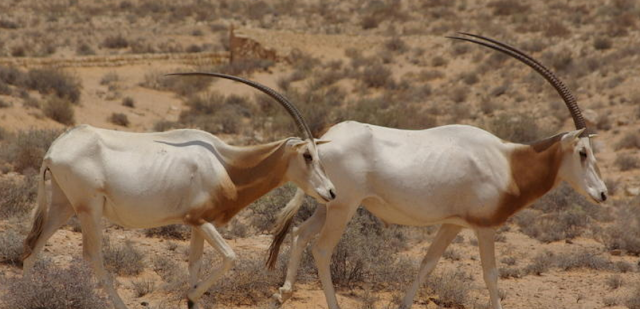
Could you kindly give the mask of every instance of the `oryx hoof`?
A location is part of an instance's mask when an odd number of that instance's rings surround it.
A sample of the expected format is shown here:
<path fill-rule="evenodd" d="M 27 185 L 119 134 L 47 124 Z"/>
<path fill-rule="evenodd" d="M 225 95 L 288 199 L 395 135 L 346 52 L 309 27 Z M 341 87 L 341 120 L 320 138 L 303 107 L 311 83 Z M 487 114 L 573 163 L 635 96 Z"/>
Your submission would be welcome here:
<path fill-rule="evenodd" d="M 280 287 L 278 292 L 273 294 L 272 297 L 274 299 L 281 304 L 287 301 L 292 295 L 292 291 L 291 289 L 287 289 Z"/>

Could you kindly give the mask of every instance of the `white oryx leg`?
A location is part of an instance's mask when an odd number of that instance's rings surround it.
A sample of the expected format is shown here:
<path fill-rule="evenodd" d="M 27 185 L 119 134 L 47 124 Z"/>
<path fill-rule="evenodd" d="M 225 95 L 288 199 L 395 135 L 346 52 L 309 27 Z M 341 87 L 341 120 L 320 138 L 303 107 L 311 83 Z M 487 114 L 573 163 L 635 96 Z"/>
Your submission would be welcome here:
<path fill-rule="evenodd" d="M 335 247 L 338 243 L 349 221 L 357 209 L 359 205 L 331 203 L 327 205 L 327 211 L 325 224 L 321 231 L 318 239 L 312 250 L 318 271 L 329 309 L 337 309 L 339 308 L 330 272 L 330 262 L 333 251 Z"/>
<path fill-rule="evenodd" d="M 203 238 L 222 255 L 223 259 L 222 264 L 219 268 L 215 269 L 209 277 L 194 285 L 187 295 L 188 305 L 190 309 L 194 308 L 195 304 L 208 289 L 232 267 L 236 259 L 236 255 L 230 246 L 226 242 L 214 226 L 210 223 L 205 223 L 196 227 L 195 227 Z"/>
<path fill-rule="evenodd" d="M 325 221 L 326 215 L 326 205 L 318 205 L 313 215 L 304 222 L 298 227 L 294 227 L 292 233 L 292 241 L 289 261 L 288 261 L 286 278 L 282 287 L 280 287 L 278 293 L 275 293 L 272 297 L 282 303 L 291 297 L 302 255 L 308 243 L 314 236 L 320 232 Z"/>
<path fill-rule="evenodd" d="M 484 228 L 475 230 L 478 238 L 481 262 L 482 263 L 483 275 L 484 280 L 489 291 L 491 304 L 492 309 L 501 309 L 500 298 L 498 292 L 497 282 L 499 274 L 496 266 L 495 257 L 494 239 L 495 235 L 495 230 L 491 228 Z"/>
<path fill-rule="evenodd" d="M 31 274 L 34 265 L 40 252 L 41 252 L 49 238 L 61 227 L 67 222 L 74 212 L 71 205 L 62 192 L 58 189 L 57 193 L 54 189 L 52 194 L 52 198 L 45 221 L 43 223 L 42 231 L 35 242 L 30 255 L 23 260 L 23 275 L 28 278 Z"/>
<path fill-rule="evenodd" d="M 452 241 L 460 231 L 462 227 L 455 225 L 447 224 L 443 224 L 438 231 L 423 260 L 417 277 L 414 281 L 404 297 L 403 302 L 400 308 L 407 309 L 411 307 L 415 296 L 418 290 L 422 285 L 427 276 L 434 270 L 439 260 Z"/>
<path fill-rule="evenodd" d="M 105 200 L 103 196 L 99 196 L 86 203 L 82 203 L 74 204 L 74 208 L 78 217 L 82 229 L 83 239 L 83 253 L 84 259 L 90 263 L 94 272 L 102 287 L 109 296 L 115 308 L 120 309 L 126 309 L 127 307 L 119 296 L 116 290 L 111 277 L 104 267 L 102 249 L 102 217 Z"/>
<path fill-rule="evenodd" d="M 204 239 L 196 227 L 192 227 L 191 240 L 190 244 L 189 265 L 189 286 L 194 287 L 197 283 L 200 270 L 202 262 L 203 247 L 204 243 Z M 197 309 L 199 305 L 195 304 L 190 308 Z"/>

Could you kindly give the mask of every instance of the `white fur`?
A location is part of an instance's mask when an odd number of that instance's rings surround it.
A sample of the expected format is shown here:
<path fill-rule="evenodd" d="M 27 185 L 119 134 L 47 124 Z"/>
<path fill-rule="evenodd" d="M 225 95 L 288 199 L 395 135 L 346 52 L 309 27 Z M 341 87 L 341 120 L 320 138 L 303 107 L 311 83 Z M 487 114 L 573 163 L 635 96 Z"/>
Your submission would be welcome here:
<path fill-rule="evenodd" d="M 83 249 L 85 258 L 91 263 L 96 274 L 117 309 L 127 308 L 115 290 L 109 275 L 103 266 L 101 248 L 102 216 L 124 227 L 145 228 L 188 222 L 185 218 L 193 210 L 212 202 L 211 207 L 224 206 L 216 204 L 222 196 L 235 201 L 237 192 L 223 162 L 232 162 L 240 148 L 228 145 L 209 133 L 196 130 L 178 130 L 161 133 L 132 133 L 100 129 L 85 125 L 67 131 L 54 142 L 45 156 L 42 169 L 42 178 L 48 168 L 51 172 L 51 201 L 41 234 L 34 233 L 37 237 L 32 254 L 24 260 L 24 274 L 28 277 L 38 254 L 55 231 L 66 222 L 73 213 L 77 213 L 83 232 Z M 195 303 L 210 286 L 233 266 L 236 257 L 232 249 L 216 230 L 216 222 L 192 223 L 192 238 L 189 264 L 191 289 L 187 297 Z M 316 147 L 298 139 L 290 139 L 285 142 L 288 151 L 296 151 L 296 155 L 282 156 L 290 161 L 282 163 L 287 167 L 283 181 L 289 180 L 306 189 L 306 193 L 319 197 L 324 201 L 332 200 L 330 193 L 333 187 L 323 171 L 319 160 L 307 164 L 297 151 L 307 150 L 317 159 Z M 205 240 L 223 256 L 222 265 L 207 278 L 198 283 L 198 277 Z M 38 209 L 46 209 L 45 191 L 41 189 L 42 202 Z"/>
<path fill-rule="evenodd" d="M 313 252 L 329 309 L 337 309 L 338 305 L 329 270 L 330 258 L 333 250 L 352 215 L 360 204 L 386 223 L 420 226 L 443 224 L 423 262 L 418 276 L 405 295 L 402 308 L 410 308 L 418 289 L 435 266 L 446 248 L 462 227 L 472 228 L 478 236 L 484 279 L 489 291 L 492 308 L 501 308 L 497 287 L 497 272 L 494 253 L 494 228 L 477 226 L 464 220 L 465 217 L 488 218 L 497 211 L 501 196 L 506 193 L 516 196 L 520 195 L 519 188 L 512 181 L 512 173 L 509 158 L 514 150 L 523 145 L 506 142 L 481 129 L 464 125 L 451 125 L 418 131 L 398 130 L 349 121 L 335 125 L 321 139 L 332 141 L 318 148 L 327 173 L 336 187 L 337 199 L 325 205 L 319 206 L 314 215 L 293 231 L 293 240 L 286 280 L 274 297 L 283 302 L 291 296 L 301 255 L 308 242 L 315 234 L 320 233 Z M 598 191 L 592 197 L 607 191 L 602 182 L 593 171 L 596 161 L 590 151 L 591 161 L 581 168 L 579 158 L 573 153 L 564 158 L 558 179 L 568 180 L 580 191 Z M 569 143 L 584 143 L 584 139 L 576 139 L 580 131 L 573 131 L 566 136 Z M 283 212 L 289 212 L 299 205 L 289 204 Z"/>

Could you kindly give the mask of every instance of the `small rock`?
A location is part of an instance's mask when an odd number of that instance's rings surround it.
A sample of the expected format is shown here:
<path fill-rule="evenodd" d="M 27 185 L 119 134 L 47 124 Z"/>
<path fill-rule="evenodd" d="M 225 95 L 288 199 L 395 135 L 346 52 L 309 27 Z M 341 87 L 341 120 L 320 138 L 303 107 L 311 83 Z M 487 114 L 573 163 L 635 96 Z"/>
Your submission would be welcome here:
<path fill-rule="evenodd" d="M 142 304 L 141 305 L 145 307 L 149 305 L 149 303 L 145 301 L 144 301 L 140 303 Z"/>
<path fill-rule="evenodd" d="M 622 254 L 622 250 L 618 249 L 613 249 L 615 250 L 611 250 L 610 253 L 613 256 L 620 256 Z"/>

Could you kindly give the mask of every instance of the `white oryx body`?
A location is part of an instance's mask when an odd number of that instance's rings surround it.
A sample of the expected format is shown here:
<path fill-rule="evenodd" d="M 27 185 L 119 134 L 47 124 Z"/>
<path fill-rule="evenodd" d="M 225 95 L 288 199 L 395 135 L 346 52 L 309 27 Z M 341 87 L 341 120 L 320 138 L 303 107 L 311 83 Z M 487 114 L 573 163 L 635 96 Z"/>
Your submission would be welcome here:
<path fill-rule="evenodd" d="M 54 141 L 44 158 L 39 189 L 39 204 L 33 229 L 25 242 L 24 271 L 28 275 L 48 238 L 75 213 L 80 220 L 83 233 L 83 248 L 85 257 L 92 263 L 95 272 L 112 299 L 116 308 L 125 308 L 102 264 L 101 241 L 101 220 L 103 216 L 120 225 L 133 228 L 148 228 L 180 223 L 192 226 L 191 254 L 189 266 L 192 289 L 188 294 L 189 308 L 196 308 L 195 303 L 207 289 L 231 267 L 236 255 L 215 229 L 227 222 L 239 211 L 269 191 L 289 181 L 308 189 L 310 194 L 324 201 L 334 198 L 332 186 L 324 174 L 318 160 L 309 162 L 304 156 L 311 155 L 307 142 L 297 138 L 291 138 L 263 145 L 243 147 L 230 146 L 211 134 L 196 130 L 178 130 L 161 133 L 131 133 L 100 129 L 84 125 L 70 130 Z M 208 278 L 197 285 L 204 239 L 223 255 L 223 265 Z M 45 174 L 48 169 L 51 174 L 51 205 L 47 201 L 49 193 L 45 192 Z"/>
<path fill-rule="evenodd" d="M 266 86 L 238 77 L 224 74 L 195 72 L 191 73 L 177 73 L 172 75 L 209 76 L 231 79 L 246 84 L 267 94 L 283 106 L 302 131 L 304 139 L 292 138 L 261 145 L 241 147 L 228 145 L 216 137 L 203 131 L 186 129 L 159 133 L 132 133 L 101 129 L 83 125 L 69 130 L 55 140 L 44 157 L 38 189 L 38 204 L 32 229 L 25 241 L 23 259 L 24 275 L 29 276 L 38 254 L 52 235 L 75 213 L 79 219 L 83 234 L 83 253 L 117 309 L 126 308 L 114 287 L 109 275 L 104 268 L 101 248 L 102 216 L 125 227 L 146 228 L 182 223 L 192 227 L 189 267 L 189 283 L 191 288 L 187 294 L 188 309 L 198 308 L 196 303 L 209 288 L 231 268 L 236 258 L 232 249 L 222 237 L 216 228 L 226 223 L 238 212 L 271 190 L 289 181 L 293 182 L 307 193 L 326 203 L 335 198 L 333 186 L 326 176 L 318 157 L 317 148 L 311 132 L 296 107 L 284 97 Z M 205 240 L 223 256 L 222 265 L 204 280 L 198 281 L 202 253 Z M 51 193 L 46 192 L 45 179 L 48 170 L 51 176 Z"/>
<path fill-rule="evenodd" d="M 419 226 L 445 222 L 464 224 L 461 216 L 487 217 L 496 212 L 501 193 L 509 190 L 511 179 L 508 156 L 515 147 L 478 128 L 459 125 L 445 126 L 427 130 L 414 131 L 400 130 L 353 122 L 345 122 L 332 127 L 322 138 L 332 141 L 320 148 L 320 156 L 331 163 L 324 167 L 335 183 L 345 194 L 341 199 L 361 199 L 368 210 L 388 223 Z"/>
<path fill-rule="evenodd" d="M 330 277 L 329 264 L 332 252 L 348 222 L 360 205 L 386 223 L 417 226 L 443 224 L 424 260 L 418 277 L 405 296 L 403 308 L 409 308 L 418 289 L 428 273 L 434 269 L 438 260 L 448 245 L 463 227 L 473 229 L 478 236 L 484 276 L 494 308 L 500 308 L 497 286 L 498 273 L 495 264 L 493 236 L 496 228 L 506 221 L 510 216 L 550 190 L 564 179 L 598 203 L 606 199 L 606 189 L 599 177 L 592 152 L 587 138 L 577 138 L 582 130 L 557 135 L 530 145 L 506 142 L 479 128 L 463 125 L 451 125 L 416 131 L 400 130 L 349 121 L 334 126 L 321 138 L 330 142 L 319 147 L 319 153 L 327 173 L 337 189 L 338 198 L 317 208 L 315 213 L 298 228 L 294 228 L 291 254 L 286 281 L 275 296 L 281 302 L 290 297 L 301 255 L 309 240 L 316 234 L 320 235 L 313 252 L 329 307 L 333 309 L 338 307 Z M 281 231 L 286 220 L 291 218 L 303 201 L 304 192 L 299 189 L 293 200 L 287 205 L 279 222 Z M 580 152 L 585 152 L 589 156 L 581 163 Z M 576 162 L 584 165 L 584 169 L 574 166 Z"/>

